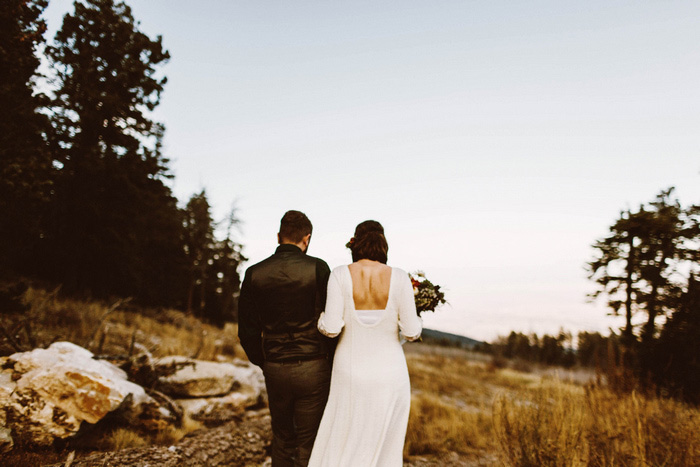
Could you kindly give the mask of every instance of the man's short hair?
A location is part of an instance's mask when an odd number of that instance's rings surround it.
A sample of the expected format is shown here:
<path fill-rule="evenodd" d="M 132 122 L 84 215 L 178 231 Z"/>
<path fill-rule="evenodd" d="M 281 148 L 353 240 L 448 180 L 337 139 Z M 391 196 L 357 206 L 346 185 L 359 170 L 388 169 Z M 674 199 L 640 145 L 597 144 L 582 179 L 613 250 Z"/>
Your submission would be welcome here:
<path fill-rule="evenodd" d="M 299 243 L 307 235 L 311 234 L 313 228 L 311 222 L 305 214 L 299 211 L 291 210 L 285 213 L 281 220 L 279 234 L 279 238 L 280 242 L 286 241 L 284 242 Z"/>

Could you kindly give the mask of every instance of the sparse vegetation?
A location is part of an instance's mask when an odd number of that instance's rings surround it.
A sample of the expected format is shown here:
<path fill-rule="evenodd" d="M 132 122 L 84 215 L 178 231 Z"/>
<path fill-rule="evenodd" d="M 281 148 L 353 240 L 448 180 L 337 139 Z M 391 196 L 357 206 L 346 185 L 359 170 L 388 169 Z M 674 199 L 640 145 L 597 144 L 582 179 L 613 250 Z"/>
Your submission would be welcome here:
<path fill-rule="evenodd" d="M 422 458 L 429 462 L 442 462 L 443 456 L 457 455 L 457 462 L 475 462 L 484 465 L 503 464 L 517 466 L 586 465 L 590 466 L 683 465 L 700 465 L 700 410 L 676 401 L 642 396 L 638 393 L 614 392 L 598 384 L 570 384 L 545 375 L 539 366 L 526 368 L 513 362 L 462 349 L 410 343 L 406 350 L 413 391 L 413 399 L 404 454 L 408 460 Z M 235 325 L 229 324 L 222 329 L 202 323 L 193 316 L 170 309 L 142 309 L 125 302 L 118 305 L 65 298 L 58 293 L 28 288 L 14 312 L 0 316 L 0 324 L 17 344 L 28 349 L 32 342 L 43 347 L 56 340 L 67 340 L 89 346 L 97 355 L 124 354 L 146 347 L 156 357 L 174 354 L 197 355 L 202 359 L 245 358 L 237 341 Z M 108 427 L 74 448 L 116 450 L 148 444 L 173 445 L 188 433 L 201 428 L 201 424 L 185 419 L 181 425 L 146 434 L 121 427 Z M 48 461 L 59 458 L 59 452 L 34 453 L 20 448 L 13 451 L 7 459 L 8 465 L 26 465 L 25 459 Z M 0 337 L 0 347 L 5 355 L 15 351 L 6 338 Z"/>
<path fill-rule="evenodd" d="M 575 384 L 537 372 L 525 373 L 484 361 L 481 355 L 459 350 L 432 347 L 422 348 L 420 343 L 406 350 L 414 393 L 405 449 L 406 459 L 421 456 L 431 458 L 453 452 L 462 456 L 461 460 L 489 465 L 534 466 L 617 466 L 664 465 L 683 466 L 700 465 L 700 410 L 676 401 L 633 393 L 615 392 L 597 383 Z"/>
<path fill-rule="evenodd" d="M 246 358 L 238 342 L 236 325 L 230 322 L 222 328 L 203 323 L 195 317 L 176 310 L 166 309 L 136 308 L 125 300 L 108 303 L 61 297 L 59 290 L 50 291 L 29 287 L 18 298 L 11 313 L 0 313 L 0 356 L 37 347 L 46 347 L 52 342 L 63 340 L 83 345 L 97 355 L 119 357 L 147 350 L 156 358 L 171 355 L 185 355 L 207 360 Z M 164 426 L 154 431 L 140 430 L 108 423 L 95 425 L 91 430 L 65 447 L 41 450 L 18 445 L 11 453 L 3 455 L 3 465 L 37 465 L 58 461 L 67 455 L 64 449 L 77 449 L 81 451 L 103 450 L 112 451 L 154 444 L 167 445 L 176 443 L 186 435 L 203 427 L 201 423 L 184 416 L 179 426 Z"/>
<path fill-rule="evenodd" d="M 238 343 L 236 325 L 230 322 L 222 328 L 203 323 L 195 317 L 173 309 L 157 308 L 137 308 L 124 301 L 116 301 L 111 304 L 61 297 L 58 290 L 51 292 L 29 287 L 21 297 L 22 311 L 0 315 L 0 326 L 12 341 L 5 336 L 0 341 L 0 355 L 6 355 L 16 351 L 48 346 L 52 341 L 65 340 L 84 346 L 98 355 L 126 355 L 140 348 L 149 350 L 155 357 L 170 355 L 184 355 L 209 360 L 234 357 L 245 358 L 244 352 Z"/>
<path fill-rule="evenodd" d="M 133 448 L 145 446 L 147 442 L 146 441 L 141 434 L 133 430 L 126 428 L 117 428 L 109 434 L 107 443 L 111 450 L 120 450 L 128 448 Z"/>
<path fill-rule="evenodd" d="M 504 458 L 512 465 L 567 466 L 587 465 L 592 466 L 617 466 L 664 465 L 683 466 L 700 465 L 700 411 L 673 400 L 643 397 L 638 394 L 616 394 L 600 386 L 574 387 L 561 383 L 543 385 L 516 398 L 504 396 L 498 398 L 494 407 L 494 422 Z"/>
<path fill-rule="evenodd" d="M 405 452 L 411 455 L 434 454 L 449 452 L 457 452 L 462 454 L 477 455 L 485 450 L 493 449 L 493 430 L 492 421 L 487 410 L 471 410 L 465 407 L 459 408 L 433 394 L 417 394 L 412 399 L 411 416 L 408 427 L 405 448 Z"/>

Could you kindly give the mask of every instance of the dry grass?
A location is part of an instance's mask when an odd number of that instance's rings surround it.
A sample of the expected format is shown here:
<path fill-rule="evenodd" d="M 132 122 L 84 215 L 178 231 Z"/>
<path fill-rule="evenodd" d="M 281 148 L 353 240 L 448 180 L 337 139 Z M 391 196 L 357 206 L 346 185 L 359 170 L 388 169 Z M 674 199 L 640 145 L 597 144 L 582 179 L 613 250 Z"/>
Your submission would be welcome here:
<path fill-rule="evenodd" d="M 579 466 L 700 466 L 700 411 L 675 401 L 642 397 L 636 394 L 617 395 L 604 388 L 591 386 L 585 390 L 561 383 L 542 386 L 516 398 L 505 396 L 499 398 L 494 407 L 494 421 L 504 460 L 514 466 Z"/>
<path fill-rule="evenodd" d="M 56 293 L 30 288 L 25 293 L 23 299 L 29 308 L 24 313 L 11 315 L 0 315 L 0 326 L 13 335 L 15 342 L 26 350 L 35 347 L 45 347 L 56 341 L 69 341 L 85 347 L 99 355 L 123 356 L 147 348 L 156 358 L 171 355 L 183 355 L 208 360 L 229 360 L 233 358 L 245 358 L 245 354 L 238 341 L 236 324 L 227 324 L 223 329 L 200 322 L 197 318 L 175 310 L 167 309 L 141 309 L 125 304 L 116 309 L 112 304 L 63 298 Z M 184 416 L 180 426 L 166 426 L 154 431 L 137 430 L 122 426 L 109 426 L 99 427 L 76 443 L 81 450 L 118 450 L 154 444 L 168 445 L 176 443 L 187 434 L 203 427 L 201 423 Z M 17 465 L 41 465 L 34 459 L 32 449 L 14 449 L 0 464 Z M 53 450 L 46 450 L 35 454 L 44 463 L 58 458 Z M 7 355 L 17 350 L 5 343 L 1 350 Z"/>
<path fill-rule="evenodd" d="M 126 428 L 117 428 L 109 434 L 106 444 L 109 450 L 116 451 L 124 449 L 142 447 L 147 445 L 147 442 L 139 432 Z"/>
<path fill-rule="evenodd" d="M 488 449 L 493 448 L 492 435 L 493 430 L 491 417 L 487 415 L 487 411 L 474 411 L 457 408 L 433 395 L 425 394 L 417 394 L 412 397 L 411 415 L 408 427 L 405 448 L 405 454 L 412 455 L 437 454 L 447 452 L 457 452 L 463 454 L 476 454 Z"/>
<path fill-rule="evenodd" d="M 413 395 L 404 453 L 407 458 L 413 456 L 436 455 L 452 452 L 478 457 L 481 453 L 495 451 L 497 447 L 494 436 L 490 406 L 498 387 L 528 384 L 529 378 L 521 379 L 519 374 L 514 381 L 510 375 L 493 370 L 485 363 L 464 358 L 466 354 L 462 352 L 456 355 L 435 354 L 436 348 L 421 344 L 406 346 L 409 370 Z"/>
<path fill-rule="evenodd" d="M 600 386 L 567 383 L 555 377 L 515 371 L 473 358 L 468 352 L 448 353 L 432 346 L 418 345 L 406 348 L 413 395 L 405 452 L 407 459 L 418 456 L 439 459 L 447 452 L 458 453 L 475 465 L 554 466 L 624 467 L 629 466 L 700 466 L 700 410 L 671 400 L 643 397 L 637 394 L 618 395 Z"/>
<path fill-rule="evenodd" d="M 463 404 L 477 408 L 491 404 L 496 392 L 504 390 L 520 390 L 536 384 L 540 381 L 540 377 L 532 374 L 524 373 L 505 368 L 501 369 L 480 361 L 475 361 L 469 358 L 466 352 L 454 356 L 428 352 L 427 353 L 407 351 L 407 359 L 412 387 L 415 391 L 458 399 Z"/>
<path fill-rule="evenodd" d="M 574 397 L 570 388 L 566 388 L 561 384 L 541 386 L 528 395 L 521 394 L 516 398 L 503 395 L 498 398 L 494 405 L 494 423 L 497 436 L 503 449 L 503 457 L 513 465 L 520 466 L 578 466 L 585 457 L 582 428 L 584 416 L 581 406 L 580 397 Z"/>
<path fill-rule="evenodd" d="M 109 451 L 115 451 L 125 449 L 141 447 L 154 444 L 159 445 L 171 445 L 176 443 L 181 440 L 184 436 L 203 427 L 201 423 L 185 416 L 180 427 L 168 426 L 154 433 L 134 429 L 127 427 L 119 427 L 112 430 L 104 435 L 100 448 Z"/>
<path fill-rule="evenodd" d="M 602 387 L 573 385 L 491 364 L 464 351 L 449 351 L 423 344 L 410 344 L 405 349 L 414 392 L 405 450 L 406 457 L 427 456 L 432 459 L 449 452 L 482 463 L 500 454 L 500 463 L 516 466 L 681 466 L 700 465 L 700 411 L 673 401 L 642 397 L 635 394 L 617 395 Z M 196 318 L 174 310 L 135 309 L 128 306 L 112 310 L 108 304 L 60 298 L 55 294 L 29 288 L 24 297 L 30 309 L 22 315 L 0 316 L 0 325 L 10 330 L 17 341 L 26 347 L 47 345 L 56 340 L 66 340 L 88 347 L 97 354 L 123 355 L 140 346 L 150 349 L 155 357 L 176 354 L 214 360 L 246 357 L 237 341 L 235 324 L 221 329 L 201 323 Z M 135 447 L 145 443 L 172 444 L 201 425 L 187 420 L 181 428 L 169 428 L 148 436 L 117 427 L 102 439 L 112 449 Z"/>
<path fill-rule="evenodd" d="M 185 355 L 207 360 L 238 358 L 246 358 L 238 342 L 236 325 L 228 324 L 222 329 L 201 322 L 195 317 L 176 310 L 136 308 L 127 303 L 115 308 L 112 304 L 63 298 L 51 292 L 30 288 L 25 292 L 24 299 L 30 310 L 21 315 L 2 317 L 1 325 L 7 330 L 16 330 L 16 341 L 27 349 L 39 346 L 44 347 L 57 340 L 69 341 L 85 347 L 97 354 L 123 355 L 140 346 L 149 349 L 155 357 L 170 355 Z M 14 349 L 4 348 L 2 352 L 9 353 Z"/>
<path fill-rule="evenodd" d="M 589 465 L 600 466 L 610 466 L 614 465 L 695 466 L 700 465 L 700 411 L 676 401 L 656 398 L 647 398 L 632 394 L 620 396 L 600 388 L 590 388 L 585 395 L 586 407 L 586 442 L 590 448 Z"/>
<path fill-rule="evenodd" d="M 187 414 L 183 419 L 180 427 L 167 427 L 166 429 L 158 431 L 153 440 L 154 444 L 167 445 L 175 444 L 186 435 L 204 427 L 201 422 L 191 419 Z"/>

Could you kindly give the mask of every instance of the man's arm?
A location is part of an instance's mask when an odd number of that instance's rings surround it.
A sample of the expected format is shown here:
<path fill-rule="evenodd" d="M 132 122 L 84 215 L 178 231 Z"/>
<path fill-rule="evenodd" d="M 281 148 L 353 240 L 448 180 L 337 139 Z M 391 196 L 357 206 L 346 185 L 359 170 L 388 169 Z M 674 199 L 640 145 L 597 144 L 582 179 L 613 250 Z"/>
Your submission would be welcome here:
<path fill-rule="evenodd" d="M 252 287 L 250 277 L 250 271 L 247 271 L 243 282 L 241 286 L 241 290 L 239 298 L 239 311 L 238 336 L 242 346 L 251 363 L 261 367 L 264 362 L 264 355 L 262 345 L 262 327 L 258 310 L 256 309 L 254 300 L 252 294 Z"/>
<path fill-rule="evenodd" d="M 316 315 L 318 320 L 321 313 L 326 309 L 327 295 L 327 287 L 331 271 L 329 267 L 325 261 L 319 259 L 316 266 L 317 284 L 317 292 Z M 337 338 L 330 338 L 326 336 L 322 337 L 329 355 L 330 361 L 332 362 L 337 344 L 338 340 Z"/>
<path fill-rule="evenodd" d="M 317 285 L 316 317 L 318 318 L 321 312 L 325 310 L 325 308 L 327 297 L 327 286 L 330 274 L 330 268 L 324 260 L 317 259 L 316 267 Z"/>

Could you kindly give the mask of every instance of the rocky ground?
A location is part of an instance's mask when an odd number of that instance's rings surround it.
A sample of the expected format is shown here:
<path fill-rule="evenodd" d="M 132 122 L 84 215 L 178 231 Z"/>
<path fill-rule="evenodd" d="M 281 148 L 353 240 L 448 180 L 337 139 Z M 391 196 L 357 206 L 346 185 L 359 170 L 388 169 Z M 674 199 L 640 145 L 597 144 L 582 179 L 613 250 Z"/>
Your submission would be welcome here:
<path fill-rule="evenodd" d="M 154 446 L 143 448 L 130 449 L 114 452 L 99 452 L 76 457 L 70 463 L 68 458 L 63 462 L 49 465 L 53 467 L 63 467 L 67 465 L 74 467 L 146 467 L 161 466 L 165 467 L 202 466 L 257 466 L 264 465 L 269 456 L 270 437 L 269 416 L 267 410 L 247 412 L 243 418 L 231 421 L 217 427 L 199 430 L 186 436 L 177 443 L 170 446 Z"/>
<path fill-rule="evenodd" d="M 111 452 L 99 452 L 76 455 L 72 452 L 67 453 L 61 462 L 44 465 L 48 467 L 152 467 L 158 466 L 169 467 L 237 466 L 244 467 L 260 466 L 265 467 L 271 466 L 269 456 L 271 437 L 269 412 L 265 409 L 247 412 L 243 418 L 227 422 L 217 427 L 201 429 L 188 435 L 179 442 L 170 446 L 154 446 Z M 495 457 L 476 459 L 453 453 L 434 456 L 416 456 L 404 461 L 404 467 L 483 467 L 496 465 L 499 460 Z"/>
<path fill-rule="evenodd" d="M 16 436 L 17 444 L 13 450 L 11 437 L 5 445 L 2 465 L 15 466 L 179 466 L 265 466 L 270 464 L 271 434 L 269 412 L 266 407 L 262 373 L 246 361 L 219 363 L 195 360 L 183 357 L 145 358 L 130 359 L 125 371 L 104 361 L 96 360 L 89 351 L 69 343 L 55 343 L 51 347 L 0 358 L 0 426 L 1 434 Z M 574 381 L 591 375 L 555 372 L 551 375 L 527 374 L 488 369 L 484 357 L 461 350 L 422 345 L 405 348 L 412 375 L 414 396 L 435 395 L 440 403 L 452 408 L 447 413 L 489 411 L 495 395 L 549 376 Z M 432 445 L 414 450 L 432 454 L 411 456 L 403 465 L 413 467 L 442 466 L 483 466 L 500 465 L 497 447 L 492 443 L 479 442 L 478 438 L 444 438 L 441 427 L 436 434 L 425 428 L 431 423 L 427 420 L 410 431 L 423 440 L 430 438 Z M 113 427 L 112 422 L 119 421 L 135 428 L 159 431 L 186 418 L 196 421 L 201 428 L 169 441 L 156 441 L 155 445 L 104 452 L 95 450 Z M 477 429 L 479 438 L 492 438 L 488 424 Z M 156 380 L 159 391 L 147 390 L 132 381 L 152 384 Z M 82 436 L 92 437 L 93 444 L 79 442 Z M 466 425 L 454 425 L 461 434 Z M 43 451 L 35 451 L 32 446 L 43 446 Z"/>

